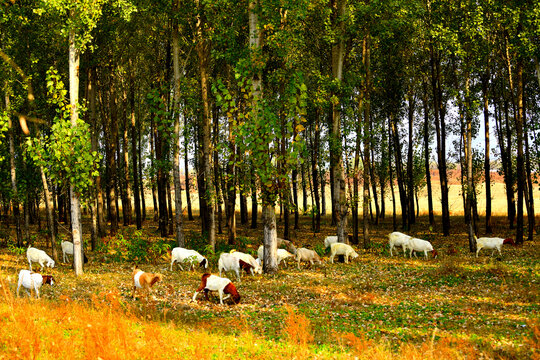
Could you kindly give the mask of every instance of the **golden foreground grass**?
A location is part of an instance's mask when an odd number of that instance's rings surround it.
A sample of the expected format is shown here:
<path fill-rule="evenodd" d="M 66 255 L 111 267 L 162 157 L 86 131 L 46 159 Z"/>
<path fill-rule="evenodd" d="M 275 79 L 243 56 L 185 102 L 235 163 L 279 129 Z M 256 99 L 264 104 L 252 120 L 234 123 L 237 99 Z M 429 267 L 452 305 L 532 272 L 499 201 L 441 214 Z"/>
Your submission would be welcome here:
<path fill-rule="evenodd" d="M 225 335 L 212 330 L 192 329 L 176 325 L 171 322 L 149 320 L 133 315 L 117 293 L 110 292 L 97 294 L 91 302 L 57 302 L 13 299 L 10 293 L 5 293 L 0 306 L 2 321 L 1 358 L 10 359 L 168 359 L 172 358 L 193 359 L 232 359 L 236 358 L 265 359 L 339 358 L 384 359 L 420 358 L 425 359 L 457 358 L 478 357 L 478 353 L 469 341 L 449 336 L 434 341 L 435 331 L 431 341 L 418 345 L 402 345 L 398 351 L 391 351 L 391 343 L 368 340 L 363 335 L 359 337 L 351 333 L 334 334 L 339 346 L 331 348 L 314 347 L 309 344 L 313 337 L 309 329 L 309 320 L 287 306 L 288 313 L 282 330 L 285 340 L 277 341 L 267 340 L 244 328 L 241 323 L 235 325 L 240 329 L 237 335 Z"/>
<path fill-rule="evenodd" d="M 169 271 L 170 259 L 166 253 L 143 261 L 132 246 L 139 243 L 166 244 L 172 239 L 159 239 L 153 226 L 138 233 L 131 227 L 123 228 L 120 236 L 105 239 L 98 250 L 88 253 L 90 261 L 81 277 L 75 277 L 69 264 L 58 263 L 54 269 L 47 271 L 55 276 L 57 285 L 41 287 L 42 299 L 14 298 L 18 271 L 28 266 L 25 256 L 0 248 L 0 359 L 130 359 L 191 358 L 214 359 L 245 358 L 262 359 L 347 358 L 374 359 L 475 359 L 479 358 L 538 359 L 540 349 L 539 306 L 540 255 L 538 238 L 519 247 L 505 246 L 501 257 L 484 250 L 478 259 L 468 252 L 466 238 L 459 225 L 462 219 L 453 218 L 453 236 L 444 239 L 421 218 L 411 234 L 430 240 L 439 251 L 439 259 L 389 257 L 386 235 L 391 231 L 390 218 L 371 230 L 372 247 L 368 250 L 356 249 L 360 255 L 352 264 L 339 263 L 299 269 L 292 263 L 275 275 L 244 276 L 241 283 L 235 282 L 242 297 L 240 305 L 220 305 L 216 297 L 207 303 L 201 295 L 196 303 L 191 298 L 200 281 L 201 271 Z M 154 286 L 153 299 L 138 295 L 136 301 L 131 298 L 131 271 L 134 260 L 145 271 L 163 273 L 163 281 Z M 319 249 L 324 236 L 334 232 L 325 219 L 322 235 L 309 232 L 309 218 L 302 218 L 301 230 L 293 233 L 295 244 Z M 240 227 L 237 249 L 252 253 L 259 246 L 261 230 Z M 186 222 L 188 247 L 199 248 L 204 241 L 198 234 L 198 222 Z M 497 236 L 510 236 L 504 218 L 494 220 Z M 215 273 L 218 254 L 207 253 L 211 266 L 208 270 Z M 231 250 L 221 234 L 218 238 L 219 251 Z M 37 239 L 36 246 L 44 248 L 44 239 Z"/>

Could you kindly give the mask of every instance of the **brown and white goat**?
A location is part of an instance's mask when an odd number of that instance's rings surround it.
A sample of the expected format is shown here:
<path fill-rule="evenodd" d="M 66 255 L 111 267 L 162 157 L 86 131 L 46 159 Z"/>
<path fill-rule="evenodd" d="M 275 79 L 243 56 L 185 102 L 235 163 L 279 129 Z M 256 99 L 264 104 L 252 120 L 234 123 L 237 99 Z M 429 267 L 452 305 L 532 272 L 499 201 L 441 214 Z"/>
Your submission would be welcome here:
<path fill-rule="evenodd" d="M 223 301 L 231 297 L 235 305 L 240 302 L 240 296 L 235 286 L 229 279 L 206 273 L 201 276 L 201 283 L 199 287 L 191 300 L 195 301 L 198 294 L 202 291 L 204 291 L 206 300 L 209 301 L 208 294 L 209 291 L 218 291 L 219 296 L 220 300 L 220 304 L 223 305 Z M 225 298 L 224 294 L 228 294 Z"/>
<path fill-rule="evenodd" d="M 142 289 L 149 293 L 151 292 L 151 287 L 156 283 L 162 280 L 162 275 L 160 274 L 148 273 L 144 272 L 137 267 L 136 265 L 132 273 L 133 283 L 133 289 L 132 296 L 135 300 L 135 292 L 137 288 Z"/>

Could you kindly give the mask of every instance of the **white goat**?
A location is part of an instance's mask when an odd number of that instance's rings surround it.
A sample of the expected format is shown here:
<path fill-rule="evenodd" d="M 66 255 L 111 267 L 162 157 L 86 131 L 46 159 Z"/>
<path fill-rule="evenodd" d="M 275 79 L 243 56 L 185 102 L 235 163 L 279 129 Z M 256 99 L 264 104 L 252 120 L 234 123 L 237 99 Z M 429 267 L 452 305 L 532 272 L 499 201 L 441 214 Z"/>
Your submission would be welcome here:
<path fill-rule="evenodd" d="M 279 265 L 282 261 L 284 262 L 284 266 L 287 267 L 287 264 L 286 259 L 290 257 L 294 257 L 294 255 L 286 250 L 284 249 L 277 249 L 277 264 Z"/>
<path fill-rule="evenodd" d="M 336 236 L 327 236 L 324 241 L 324 245 L 326 249 L 327 248 L 331 246 L 333 244 L 338 242 L 338 237 Z"/>
<path fill-rule="evenodd" d="M 62 241 L 61 244 L 63 255 L 63 262 L 66 263 L 66 254 L 68 255 L 72 255 L 73 257 L 74 252 L 74 248 L 73 243 L 66 241 Z M 84 259 L 83 258 L 85 265 L 88 261 L 86 254 L 83 253 Z"/>
<path fill-rule="evenodd" d="M 424 252 L 425 258 L 427 259 L 428 257 L 427 252 L 431 252 L 434 259 L 435 258 L 436 258 L 438 254 L 436 250 L 434 250 L 432 244 L 428 241 L 416 238 L 412 238 L 403 246 L 406 248 L 410 250 L 410 258 L 412 258 L 413 251 L 416 258 L 417 256 L 415 252 Z"/>
<path fill-rule="evenodd" d="M 281 262 L 290 257 L 293 257 L 294 255 L 284 249 L 277 249 L 277 264 L 279 265 Z M 258 258 L 261 259 L 261 264 L 264 260 L 264 247 L 262 244 L 258 249 Z M 285 263 L 284 261 L 285 267 L 287 267 L 286 261 Z"/>
<path fill-rule="evenodd" d="M 339 242 L 338 241 L 338 236 L 333 235 L 331 236 L 327 236 L 324 241 L 325 248 L 327 248 L 331 246 L 331 244 Z M 352 242 L 353 240 L 353 236 L 349 234 L 347 236 L 349 242 Z"/>
<path fill-rule="evenodd" d="M 393 232 L 388 235 L 389 240 L 390 254 L 392 256 L 393 256 L 392 249 L 396 247 L 397 246 L 401 246 L 403 249 L 404 254 L 406 257 L 406 246 L 405 246 L 412 237 L 403 233 L 399 232 Z"/>
<path fill-rule="evenodd" d="M 26 255 L 27 253 L 27 259 L 29 263 L 30 270 L 32 271 L 32 262 L 38 262 L 41 266 L 41 270 L 43 270 L 45 266 L 52 268 L 53 268 L 55 264 L 54 260 L 50 257 L 43 251 L 33 247 L 29 247 L 27 250 Z"/>
<path fill-rule="evenodd" d="M 351 246 L 347 244 L 341 243 L 335 243 L 331 244 L 331 249 L 330 262 L 333 263 L 333 258 L 334 260 L 335 255 L 344 255 L 345 257 L 345 263 L 348 263 L 348 260 L 349 256 L 353 259 L 358 257 L 359 256 Z"/>
<path fill-rule="evenodd" d="M 262 274 L 262 268 L 258 262 L 256 261 L 254 257 L 249 254 L 233 250 L 231 253 L 232 255 L 250 265 L 251 267 L 249 270 L 253 276 L 256 272 L 258 274 Z M 243 268 L 247 271 L 245 266 L 241 268 Z"/>
<path fill-rule="evenodd" d="M 206 258 L 196 251 L 179 247 L 177 247 L 171 250 L 171 263 L 170 270 L 172 271 L 173 266 L 174 262 L 177 262 L 182 271 L 183 269 L 180 263 L 189 262 L 189 269 L 192 269 L 195 261 L 199 263 L 199 266 L 206 268 L 208 267 L 208 262 Z"/>
<path fill-rule="evenodd" d="M 299 270 L 300 268 L 300 262 L 303 261 L 309 262 L 313 267 L 314 263 L 314 262 L 318 264 L 322 263 L 320 258 L 318 254 L 314 251 L 309 249 L 303 248 L 298 248 L 295 257 L 296 262 L 297 260 L 297 266 Z"/>
<path fill-rule="evenodd" d="M 37 298 L 40 298 L 39 290 L 43 283 L 52 285 L 54 284 L 54 280 L 53 276 L 49 275 L 40 275 L 42 274 L 32 272 L 28 270 L 22 270 L 19 272 L 19 276 L 17 290 L 17 297 L 19 297 L 19 293 L 21 285 L 25 288 L 25 290 L 30 297 L 31 295 L 30 291 L 34 289 Z"/>
<path fill-rule="evenodd" d="M 240 269 L 244 269 L 247 273 L 254 268 L 243 260 L 232 254 L 228 253 L 222 253 L 218 261 L 218 267 L 220 276 L 222 275 L 222 271 L 226 272 L 229 271 L 233 271 L 236 273 L 238 281 L 241 281 Z"/>
<path fill-rule="evenodd" d="M 491 257 L 497 249 L 500 255 L 502 255 L 501 248 L 503 244 L 508 244 L 515 245 L 515 242 L 510 238 L 505 239 L 501 238 L 491 238 L 485 237 L 477 238 L 474 236 L 476 243 L 477 249 L 476 254 L 476 258 L 481 249 L 485 248 L 486 249 L 493 249 Z"/>
<path fill-rule="evenodd" d="M 218 291 L 219 296 L 220 300 L 220 304 L 223 305 L 223 301 L 232 296 L 232 299 L 235 304 L 238 304 L 240 300 L 240 296 L 237 291 L 237 290 L 233 283 L 228 279 L 206 273 L 202 275 L 201 284 L 194 294 L 192 301 L 195 301 L 197 296 L 199 292 L 204 291 L 206 300 L 208 301 L 208 291 Z M 224 298 L 223 296 L 224 294 L 230 294 Z"/>

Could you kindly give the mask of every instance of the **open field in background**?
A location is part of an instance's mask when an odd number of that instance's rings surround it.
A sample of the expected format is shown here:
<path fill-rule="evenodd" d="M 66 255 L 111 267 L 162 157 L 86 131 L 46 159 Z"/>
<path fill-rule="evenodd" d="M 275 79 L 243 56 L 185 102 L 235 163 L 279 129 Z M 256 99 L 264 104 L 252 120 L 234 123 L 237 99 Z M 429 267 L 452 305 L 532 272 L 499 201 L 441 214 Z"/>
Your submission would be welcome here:
<path fill-rule="evenodd" d="M 492 215 L 499 216 L 505 216 L 507 213 L 506 192 L 504 183 L 502 177 L 494 172 L 492 175 L 491 194 L 492 200 Z M 463 202 L 461 193 L 462 189 L 459 183 L 459 173 L 457 170 L 449 171 L 449 207 L 451 216 L 461 216 L 464 214 L 463 207 Z M 432 171 L 432 187 L 433 205 L 435 214 L 442 214 L 440 185 L 437 171 Z M 478 211 L 480 216 L 485 215 L 486 198 L 485 191 L 485 183 L 480 183 L 478 189 Z M 428 214 L 428 207 L 427 190 L 425 186 L 419 193 L 419 203 L 420 215 L 424 215 Z M 386 214 L 392 214 L 392 196 L 390 191 L 390 187 L 387 187 L 385 195 L 386 209 Z M 331 197 L 330 186 L 326 186 L 325 193 L 326 207 L 327 214 L 331 211 Z M 198 194 L 196 190 L 192 188 L 191 193 L 192 206 L 194 211 L 198 211 Z M 533 191 L 535 204 L 540 204 L 540 186 L 534 185 Z M 152 197 L 150 192 L 145 193 L 146 204 L 148 208 L 153 208 Z M 396 207 L 397 213 L 401 212 L 399 201 L 399 194 L 396 183 L 395 187 Z M 300 182 L 298 195 L 300 208 L 303 206 L 303 194 Z M 312 208 L 311 194 L 308 187 L 307 196 L 307 205 Z M 182 198 L 185 214 L 187 201 L 185 191 L 182 191 Z M 251 210 L 251 197 L 248 195 L 248 210 Z M 236 208 L 238 212 L 240 210 L 239 197 L 237 197 Z M 375 212 L 375 203 L 372 201 L 373 212 Z M 350 196 L 349 188 L 347 188 L 347 196 Z M 361 205 L 358 212 L 362 213 Z M 192 180 L 191 187 L 195 183 Z M 362 191 L 362 185 L 360 185 L 360 191 Z M 275 209 L 279 212 L 279 206 Z"/>
<path fill-rule="evenodd" d="M 462 218 L 452 217 L 452 235 L 447 238 L 440 236 L 436 227 L 432 232 L 424 216 L 410 233 L 431 241 L 441 256 L 436 259 L 390 257 L 387 247 L 387 235 L 391 230 L 391 217 L 387 217 L 378 227 L 371 226 L 370 235 L 373 246 L 369 251 L 358 248 L 359 258 L 351 264 L 325 264 L 319 267 L 297 269 L 293 263 L 272 276 L 243 277 L 242 282 L 235 282 L 242 297 L 241 304 L 220 306 L 216 295 L 209 304 L 201 294 L 197 303 L 190 302 L 203 271 L 169 271 L 170 256 L 148 249 L 153 255 L 148 260 L 128 259 L 127 242 L 135 243 L 141 239 L 152 244 L 174 243 L 174 239 L 160 239 L 157 230 L 157 225 L 147 220 L 142 233 L 136 234 L 134 227 L 121 227 L 121 236 L 104 238 L 98 251 L 88 251 L 90 261 L 85 267 L 85 274 L 76 279 L 69 264 L 59 264 L 47 273 L 53 274 L 58 282 L 54 287 L 43 286 L 41 301 L 14 298 L 18 271 L 28 266 L 25 256 L 0 248 L 0 359 L 28 358 L 45 359 L 143 359 L 178 358 L 227 359 L 237 358 L 270 359 L 338 358 L 354 359 L 538 359 L 540 355 L 540 249 L 539 236 L 519 247 L 504 246 L 502 256 L 491 257 L 491 252 L 483 250 L 478 259 L 469 253 Z M 154 287 L 155 300 L 146 301 L 139 294 L 136 301 L 131 300 L 131 269 L 135 260 L 144 271 L 163 273 L 163 281 Z M 320 250 L 324 236 L 335 233 L 328 216 L 323 218 L 322 232 L 314 235 L 310 230 L 310 217 L 301 217 L 301 229 L 292 233 L 295 244 Z M 239 224 L 237 249 L 254 253 L 262 239 L 262 228 L 250 229 Z M 187 247 L 201 249 L 205 241 L 199 236 L 200 222 L 186 222 Z M 506 218 L 494 218 L 495 234 L 508 234 Z M 217 234 L 218 253 L 234 247 L 226 245 L 226 234 Z M 208 254 L 211 266 L 208 270 L 217 273 L 217 255 Z M 38 234 L 35 245 L 45 249 L 45 238 Z M 4 235 L 13 229 L 0 228 Z"/>

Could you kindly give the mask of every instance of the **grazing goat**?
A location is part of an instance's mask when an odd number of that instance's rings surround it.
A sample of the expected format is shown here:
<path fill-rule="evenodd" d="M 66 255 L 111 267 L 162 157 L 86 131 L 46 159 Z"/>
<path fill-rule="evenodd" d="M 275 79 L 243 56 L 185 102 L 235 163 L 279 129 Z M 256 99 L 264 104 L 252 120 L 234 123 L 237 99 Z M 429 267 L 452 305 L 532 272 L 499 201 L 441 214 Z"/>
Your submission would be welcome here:
<path fill-rule="evenodd" d="M 52 268 L 53 268 L 55 264 L 54 260 L 50 257 L 43 251 L 33 247 L 29 247 L 27 250 L 26 255 L 27 253 L 27 259 L 29 263 L 30 270 L 32 271 L 32 262 L 38 262 L 41 266 L 41 270 L 43 270 L 45 266 Z"/>
<path fill-rule="evenodd" d="M 177 262 L 182 271 L 183 269 L 180 263 L 189 262 L 190 269 L 192 269 L 195 261 L 197 261 L 200 267 L 208 268 L 208 262 L 206 258 L 196 251 L 179 247 L 177 247 L 171 250 L 171 261 L 170 270 L 172 271 L 174 262 Z"/>
<path fill-rule="evenodd" d="M 249 270 L 252 275 L 256 273 L 258 274 L 262 274 L 262 268 L 258 262 L 256 261 L 254 257 L 249 254 L 233 250 L 230 253 L 235 257 L 243 261 L 251 266 Z M 244 265 L 243 269 L 247 271 Z"/>
<path fill-rule="evenodd" d="M 206 300 L 209 301 L 208 294 L 209 291 L 218 291 L 219 296 L 220 300 L 220 304 L 223 305 L 223 301 L 232 296 L 232 300 L 237 305 L 240 301 L 240 296 L 236 288 L 232 282 L 228 279 L 209 274 L 210 273 L 206 273 L 202 275 L 201 284 L 193 296 L 192 301 L 195 301 L 198 294 L 202 291 L 204 291 Z M 225 297 L 223 297 L 224 294 L 229 294 Z"/>
<path fill-rule="evenodd" d="M 486 249 L 493 249 L 492 253 L 492 257 L 496 249 L 499 253 L 499 255 L 502 255 L 501 248 L 503 244 L 508 244 L 515 245 L 515 242 L 510 238 L 502 239 L 504 238 L 492 238 L 484 237 L 478 238 L 475 236 L 477 250 L 476 253 L 476 258 L 481 249 L 485 248 Z"/>
<path fill-rule="evenodd" d="M 324 245 L 326 249 L 327 248 L 331 246 L 333 244 L 338 242 L 338 237 L 336 236 L 327 236 L 324 241 Z"/>
<path fill-rule="evenodd" d="M 334 243 L 332 244 L 331 245 L 331 249 L 330 262 L 333 263 L 333 258 L 334 260 L 335 255 L 344 255 L 345 259 L 345 263 L 349 263 L 348 262 L 349 255 L 353 260 L 359 256 L 351 246 L 347 244 L 341 243 Z"/>
<path fill-rule="evenodd" d="M 300 268 L 300 262 L 303 261 L 309 262 L 312 267 L 315 263 L 319 264 L 322 264 L 321 260 L 318 254 L 314 251 L 309 249 L 303 248 L 298 248 L 295 257 L 296 262 L 297 260 L 297 266 L 299 270 Z"/>
<path fill-rule="evenodd" d="M 19 272 L 19 276 L 17 290 L 17 297 L 19 297 L 19 292 L 21 285 L 25 288 L 25 290 L 30 297 L 31 295 L 30 291 L 34 289 L 37 297 L 39 300 L 40 296 L 39 291 L 40 287 L 44 284 L 50 284 L 51 286 L 54 284 L 54 280 L 53 276 L 49 275 L 40 275 L 42 274 L 32 272 L 28 270 L 22 270 Z"/>
<path fill-rule="evenodd" d="M 277 265 L 279 265 L 283 260 L 284 262 L 286 268 L 287 266 L 286 261 L 284 261 L 286 259 L 290 257 L 293 257 L 294 255 L 284 249 L 277 249 Z M 258 258 L 261 259 L 261 264 L 264 260 L 264 247 L 262 244 L 258 249 Z"/>
<path fill-rule="evenodd" d="M 63 262 L 66 263 L 66 254 L 69 255 L 73 255 L 74 253 L 74 248 L 73 243 L 66 241 L 62 241 L 61 245 L 63 254 Z M 83 253 L 84 260 L 83 260 L 85 264 L 89 261 L 88 260 L 86 256 L 87 255 Z"/>
<path fill-rule="evenodd" d="M 285 267 L 287 267 L 287 264 L 286 259 L 290 257 L 294 257 L 294 255 L 284 249 L 277 249 L 277 262 L 278 266 L 283 260 Z"/>
<path fill-rule="evenodd" d="M 405 257 L 406 255 L 406 245 L 408 242 L 412 237 L 403 233 L 399 232 L 393 232 L 388 235 L 389 240 L 390 254 L 392 256 L 393 256 L 392 249 L 397 246 L 401 246 L 403 250 Z"/>
<path fill-rule="evenodd" d="M 142 289 L 149 293 L 151 292 L 151 287 L 156 283 L 162 280 L 162 275 L 160 274 L 146 273 L 139 269 L 136 265 L 132 273 L 133 283 L 133 289 L 132 296 L 135 300 L 135 292 L 137 288 Z"/>
<path fill-rule="evenodd" d="M 233 254 L 227 253 L 222 253 L 218 261 L 218 267 L 220 276 L 222 275 L 222 271 L 226 272 L 229 271 L 233 271 L 236 273 L 238 281 L 241 281 L 240 273 L 240 269 L 243 269 L 246 273 L 253 272 L 253 266 L 244 261 Z"/>
<path fill-rule="evenodd" d="M 290 252 L 295 255 L 297 250 L 294 244 L 291 241 L 280 238 L 277 238 L 277 247 L 279 248 L 283 246 Z"/>
<path fill-rule="evenodd" d="M 428 241 L 416 238 L 411 238 L 404 246 L 406 248 L 410 250 L 410 258 L 412 258 L 413 251 L 416 258 L 417 257 L 416 252 L 424 252 L 425 258 L 427 259 L 428 257 L 427 252 L 431 252 L 434 259 L 435 258 L 436 258 L 438 254 L 436 250 L 434 250 L 432 244 Z"/>
<path fill-rule="evenodd" d="M 337 243 L 338 241 L 338 236 L 334 235 L 332 236 L 327 236 L 324 241 L 324 244 L 325 248 L 326 248 L 330 247 L 333 243 Z M 349 242 L 351 242 L 353 238 L 353 236 L 351 235 L 347 235 L 348 237 Z"/>

